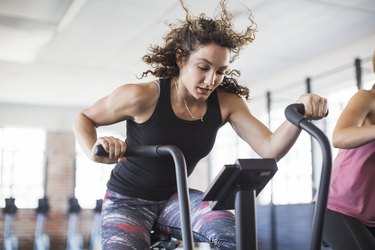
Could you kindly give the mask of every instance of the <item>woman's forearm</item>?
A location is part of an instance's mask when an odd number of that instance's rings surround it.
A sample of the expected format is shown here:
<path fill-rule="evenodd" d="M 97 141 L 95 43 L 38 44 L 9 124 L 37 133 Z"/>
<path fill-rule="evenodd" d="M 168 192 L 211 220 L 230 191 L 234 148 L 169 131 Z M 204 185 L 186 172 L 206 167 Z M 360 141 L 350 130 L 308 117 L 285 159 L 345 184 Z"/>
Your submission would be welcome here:
<path fill-rule="evenodd" d="M 296 142 L 301 132 L 301 130 L 292 124 L 288 121 L 286 121 L 273 133 L 272 138 L 270 144 L 270 148 L 272 148 L 274 153 L 274 159 L 279 160 L 285 156 Z"/>
<path fill-rule="evenodd" d="M 87 156 L 91 158 L 91 154 L 92 148 L 95 143 L 97 139 L 97 135 L 96 128 L 89 118 L 82 113 L 80 113 L 76 118 L 74 124 L 74 133 L 77 140 L 79 144 Z"/>
<path fill-rule="evenodd" d="M 368 126 L 358 127 L 353 127 L 338 129 L 335 130 L 333 134 L 332 141 L 334 147 L 337 148 L 348 149 L 358 147 L 368 143 L 374 140 L 375 140 L 375 125 L 366 125 Z"/>

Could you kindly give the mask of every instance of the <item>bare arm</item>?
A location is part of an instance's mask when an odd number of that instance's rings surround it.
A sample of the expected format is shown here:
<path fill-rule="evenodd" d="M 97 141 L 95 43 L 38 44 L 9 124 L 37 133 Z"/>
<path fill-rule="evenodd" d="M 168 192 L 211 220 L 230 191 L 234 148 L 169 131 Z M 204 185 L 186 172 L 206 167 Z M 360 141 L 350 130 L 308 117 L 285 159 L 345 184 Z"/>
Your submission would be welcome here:
<path fill-rule="evenodd" d="M 332 141 L 334 147 L 346 149 L 358 147 L 374 140 L 375 140 L 375 88 L 371 90 L 360 90 L 351 98 L 337 121 L 333 134 Z"/>
<path fill-rule="evenodd" d="M 273 133 L 263 124 L 251 114 L 245 102 L 240 98 L 234 95 L 228 98 L 221 98 L 224 102 L 224 111 L 229 112 L 223 116 L 227 117 L 229 121 L 238 135 L 252 147 L 255 152 L 264 158 L 273 158 L 280 160 L 291 148 L 297 139 L 301 131 L 288 121 L 283 122 Z M 321 119 L 327 111 L 327 103 L 325 99 L 315 95 L 303 95 L 297 102 L 305 104 L 305 116 L 310 119 Z"/>
<path fill-rule="evenodd" d="M 98 162 L 111 164 L 124 160 L 123 155 L 126 149 L 125 143 L 120 139 L 113 137 L 105 137 L 97 138 L 96 127 L 113 124 L 122 121 L 130 119 L 141 122 L 148 117 L 149 111 L 153 104 L 154 98 L 149 96 L 157 96 L 155 92 L 156 90 L 155 84 L 128 84 L 120 87 L 115 90 L 109 95 L 97 101 L 97 102 L 80 112 L 76 118 L 74 124 L 74 133 L 80 145 L 87 156 L 93 160 Z M 98 157 L 93 152 L 94 146 L 98 144 L 103 145 L 104 149 L 109 153 L 109 157 Z"/>

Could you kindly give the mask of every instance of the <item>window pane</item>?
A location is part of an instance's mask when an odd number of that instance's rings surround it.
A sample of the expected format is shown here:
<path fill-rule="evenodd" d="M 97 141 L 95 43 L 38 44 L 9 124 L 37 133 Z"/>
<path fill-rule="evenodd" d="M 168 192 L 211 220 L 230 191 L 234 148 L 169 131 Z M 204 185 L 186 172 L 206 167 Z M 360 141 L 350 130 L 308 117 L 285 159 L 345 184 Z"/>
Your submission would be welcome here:
<path fill-rule="evenodd" d="M 82 150 L 77 150 L 76 157 L 76 176 L 77 174 L 76 182 L 77 180 L 75 192 L 76 192 L 76 197 L 79 201 L 80 206 L 83 208 L 94 208 L 96 204 L 96 199 L 103 199 L 106 189 L 106 184 L 109 178 L 110 173 L 114 165 L 102 164 L 96 163 L 92 161 L 84 154 Z M 78 145 L 77 148 L 81 149 Z"/>
<path fill-rule="evenodd" d="M 44 130 L 39 129 L 17 128 L 0 128 L 1 164 L 1 182 L 0 201 L 1 206 L 4 206 L 4 198 L 14 197 L 16 200 L 16 205 L 20 208 L 36 208 L 38 201 L 44 194 L 43 177 L 44 179 L 44 157 L 46 134 Z"/>

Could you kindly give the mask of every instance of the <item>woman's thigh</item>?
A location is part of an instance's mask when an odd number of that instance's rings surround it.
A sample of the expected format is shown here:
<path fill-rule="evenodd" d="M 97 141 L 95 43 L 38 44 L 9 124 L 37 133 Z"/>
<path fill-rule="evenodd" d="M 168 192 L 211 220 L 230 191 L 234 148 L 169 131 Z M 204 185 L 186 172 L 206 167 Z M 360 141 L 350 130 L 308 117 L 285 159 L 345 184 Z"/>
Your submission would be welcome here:
<path fill-rule="evenodd" d="M 194 241 L 203 242 L 207 242 L 219 249 L 235 249 L 235 216 L 229 211 L 212 210 L 207 202 L 202 202 L 203 193 L 196 190 L 189 190 L 190 199 L 191 221 L 192 225 Z M 159 229 L 163 232 L 170 234 L 177 239 L 181 239 L 181 226 L 178 199 L 177 195 L 173 195 L 168 201 L 159 215 L 158 222 Z"/>
<path fill-rule="evenodd" d="M 327 210 L 324 227 L 323 235 L 323 239 L 332 249 L 336 250 L 371 250 L 375 249 L 375 239 L 368 228 L 358 220 L 352 217 L 348 216 L 329 210 Z"/>
<path fill-rule="evenodd" d="M 126 196 L 114 192 L 108 191 L 107 192 L 103 202 L 102 215 L 102 225 L 101 229 L 102 241 L 102 250 L 108 250 L 131 249 L 138 250 L 149 249 L 150 243 L 150 233 L 155 220 L 157 219 L 158 207 L 157 202 L 149 201 Z"/>

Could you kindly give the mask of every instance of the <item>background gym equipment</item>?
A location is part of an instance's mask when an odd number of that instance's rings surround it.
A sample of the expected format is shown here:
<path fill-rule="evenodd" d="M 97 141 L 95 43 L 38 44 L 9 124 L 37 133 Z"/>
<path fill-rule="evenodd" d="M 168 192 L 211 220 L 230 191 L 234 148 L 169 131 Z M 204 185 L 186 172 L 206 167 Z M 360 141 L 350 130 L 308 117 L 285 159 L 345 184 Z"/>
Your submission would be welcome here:
<path fill-rule="evenodd" d="M 5 217 L 5 221 L 3 237 L 3 249 L 6 250 L 17 250 L 18 248 L 18 238 L 12 232 L 14 215 L 15 215 L 17 211 L 17 207 L 15 204 L 15 199 L 13 198 L 6 198 L 5 201 L 5 207 L 3 210 Z"/>
<path fill-rule="evenodd" d="M 48 155 L 46 152 L 44 155 L 44 170 L 43 189 L 44 195 L 43 193 L 43 198 L 39 199 L 38 202 L 38 206 L 36 209 L 37 219 L 35 228 L 34 241 L 34 250 L 48 250 L 50 247 L 50 240 L 48 235 L 44 233 L 45 224 L 49 210 L 50 206 L 49 205 L 48 199 L 46 195 L 47 182 L 48 164 Z"/>
<path fill-rule="evenodd" d="M 81 209 L 77 199 L 75 197 L 71 197 L 69 200 L 69 211 L 68 209 L 69 215 L 69 223 L 67 235 L 67 243 L 66 249 L 69 250 L 79 250 L 83 249 L 83 237 L 77 231 L 77 226 Z"/>
<path fill-rule="evenodd" d="M 48 197 L 45 197 L 38 200 L 38 206 L 36 210 L 37 216 L 37 220 L 35 229 L 34 242 L 34 250 L 48 250 L 50 247 L 50 240 L 48 235 L 44 233 L 44 231 L 45 223 L 49 209 Z"/>
<path fill-rule="evenodd" d="M 98 199 L 97 201 L 96 199 L 96 205 L 94 209 L 93 222 L 92 229 L 90 235 L 89 250 L 100 250 L 101 248 L 101 238 L 100 234 L 101 220 L 101 213 L 103 200 L 102 199 Z"/>
<path fill-rule="evenodd" d="M 10 195 L 5 200 L 5 208 L 4 206 L 3 211 L 5 218 L 4 228 L 3 235 L 3 250 L 14 250 L 18 249 L 18 237 L 12 233 L 13 227 L 13 223 L 14 217 L 17 212 L 18 208 L 15 204 L 15 199 L 13 196 L 14 170 L 15 172 L 15 156 L 16 152 L 12 150 L 8 153 L 10 153 L 10 174 L 6 177 L 10 180 L 9 185 Z M 3 171 L 4 166 L 3 157 L 3 152 L 1 152 L 1 177 L 0 175 L 1 181 L 1 188 L 3 188 L 3 178 L 5 177 Z"/>
<path fill-rule="evenodd" d="M 76 166 L 75 155 L 73 158 L 74 175 L 73 188 L 73 196 L 69 198 L 68 202 L 69 206 L 68 213 L 69 218 L 69 222 L 67 236 L 66 249 L 69 250 L 79 250 L 83 249 L 84 242 L 83 241 L 83 236 L 77 232 L 77 227 L 81 208 L 75 194 L 76 180 Z"/>

